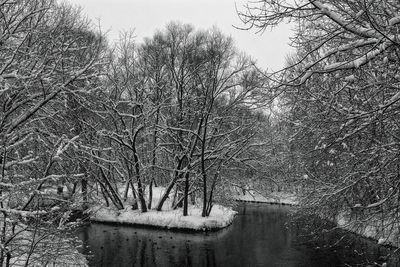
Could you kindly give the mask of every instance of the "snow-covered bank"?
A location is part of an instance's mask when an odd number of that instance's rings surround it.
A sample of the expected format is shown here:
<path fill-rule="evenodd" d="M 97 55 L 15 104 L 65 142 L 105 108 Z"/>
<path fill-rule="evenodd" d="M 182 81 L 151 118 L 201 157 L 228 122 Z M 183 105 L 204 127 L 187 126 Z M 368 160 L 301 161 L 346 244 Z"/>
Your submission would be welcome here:
<path fill-rule="evenodd" d="M 295 195 L 291 193 L 281 192 L 272 192 L 265 196 L 255 191 L 251 190 L 250 190 L 243 194 L 242 193 L 234 195 L 234 199 L 238 201 L 249 202 L 263 203 L 270 204 L 291 205 L 298 205 L 298 201 Z"/>
<path fill-rule="evenodd" d="M 373 216 L 367 220 L 358 221 L 353 219 L 352 220 L 350 215 L 346 215 L 343 211 L 333 222 L 340 228 L 366 238 L 374 240 L 381 245 L 389 245 L 391 246 L 400 247 L 400 223 L 394 223 L 387 220 L 386 221 L 381 218 L 377 218 Z M 279 192 L 273 192 L 263 195 L 254 190 L 246 190 L 245 194 L 236 191 L 234 197 L 235 200 L 243 202 L 248 202 L 285 205 L 299 205 L 298 199 L 293 193 Z"/>
<path fill-rule="evenodd" d="M 351 220 L 349 215 L 346 215 L 344 212 L 337 216 L 335 223 L 338 227 L 364 237 L 366 238 L 375 240 L 378 244 L 383 245 L 387 245 L 395 247 L 400 247 L 400 226 L 399 222 L 395 222 L 387 220 L 383 220 L 372 216 L 367 220 L 362 220 L 361 222 L 356 220 Z"/>
<path fill-rule="evenodd" d="M 144 213 L 139 210 L 132 210 L 131 205 L 132 201 L 132 197 L 130 194 L 129 196 L 124 209 L 118 210 L 113 207 L 106 207 L 104 204 L 91 207 L 90 212 L 90 220 L 95 222 L 114 223 L 119 224 L 136 225 L 156 227 L 170 229 L 193 230 L 197 231 L 214 230 L 221 229 L 228 226 L 232 223 L 237 212 L 231 208 L 222 206 L 217 204 L 213 205 L 210 215 L 207 217 L 201 217 L 202 210 L 200 205 L 189 205 L 188 210 L 188 216 L 183 216 L 183 212 L 182 208 L 172 209 L 172 202 L 173 196 L 172 192 L 170 196 L 165 202 L 162 211 L 150 210 Z M 153 190 L 152 206 L 155 208 L 165 189 L 162 187 L 154 187 Z M 148 190 L 146 187 L 146 201 L 148 201 Z"/>
<path fill-rule="evenodd" d="M 97 222 L 117 223 L 135 225 L 141 225 L 172 229 L 193 230 L 200 231 L 220 229 L 225 227 L 231 224 L 237 212 L 229 208 L 218 205 L 214 205 L 214 206 L 209 217 L 201 217 L 201 208 L 192 205 L 189 209 L 189 216 L 182 216 L 182 209 L 159 211 L 151 210 L 147 212 L 143 213 L 137 210 L 133 210 L 129 207 L 118 211 L 112 208 L 99 206 L 92 208 L 92 213 L 91 220 Z"/>

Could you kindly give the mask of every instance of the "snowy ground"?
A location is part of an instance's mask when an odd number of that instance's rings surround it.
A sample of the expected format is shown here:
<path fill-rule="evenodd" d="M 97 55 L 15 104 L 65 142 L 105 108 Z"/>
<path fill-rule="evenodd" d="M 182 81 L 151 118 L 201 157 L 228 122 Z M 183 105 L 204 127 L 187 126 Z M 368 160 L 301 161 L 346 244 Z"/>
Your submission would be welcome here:
<path fill-rule="evenodd" d="M 100 207 L 93 207 L 94 214 L 90 217 L 92 221 L 103 222 L 128 224 L 152 226 L 171 229 L 202 230 L 209 230 L 223 228 L 231 224 L 237 211 L 216 204 L 213 208 L 209 217 L 201 217 L 201 207 L 191 206 L 189 207 L 188 216 L 182 216 L 182 209 L 159 211 L 151 210 L 147 212 L 143 213 L 137 210 L 133 210 L 129 207 L 118 211 L 112 208 Z"/>
<path fill-rule="evenodd" d="M 113 207 L 106 207 L 101 205 L 95 206 L 91 208 L 91 221 L 113 223 L 151 226 L 156 227 L 172 229 L 199 230 L 210 230 L 223 228 L 231 224 L 237 212 L 230 208 L 215 204 L 212 209 L 210 216 L 206 217 L 201 217 L 201 207 L 196 205 L 189 205 L 188 212 L 188 216 L 182 216 L 183 212 L 181 208 L 175 210 L 171 209 L 171 196 L 165 203 L 162 211 L 149 210 L 148 212 L 143 213 L 138 210 L 132 210 L 130 205 L 126 205 L 126 208 L 122 210 L 117 210 Z M 155 187 L 153 190 L 153 197 L 152 206 L 155 207 L 159 199 L 162 195 L 164 188 L 160 187 Z"/>
<path fill-rule="evenodd" d="M 253 190 L 249 190 L 244 194 L 238 192 L 234 197 L 235 200 L 247 202 L 267 203 L 271 204 L 292 205 L 298 205 L 297 197 L 293 194 L 284 192 L 272 192 L 265 196 Z"/>

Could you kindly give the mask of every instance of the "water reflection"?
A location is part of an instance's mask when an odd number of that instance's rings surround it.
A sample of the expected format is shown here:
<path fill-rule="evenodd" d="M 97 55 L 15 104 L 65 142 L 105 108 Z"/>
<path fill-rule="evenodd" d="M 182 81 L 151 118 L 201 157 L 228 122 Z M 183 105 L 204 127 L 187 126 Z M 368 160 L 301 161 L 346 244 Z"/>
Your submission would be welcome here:
<path fill-rule="evenodd" d="M 298 267 L 305 266 L 345 266 L 346 257 L 338 253 L 315 248 L 317 244 L 312 245 L 301 243 L 297 237 L 295 228 L 289 229 L 286 224 L 287 220 L 287 212 L 286 208 L 265 205 L 245 204 L 239 207 L 239 214 L 231 226 L 221 231 L 210 233 L 187 233 L 122 226 L 114 226 L 99 224 L 92 224 L 81 230 L 80 237 L 84 243 L 83 253 L 90 255 L 89 260 L 90 266 L 235 266 L 283 266 L 287 267 L 294 266 Z"/>

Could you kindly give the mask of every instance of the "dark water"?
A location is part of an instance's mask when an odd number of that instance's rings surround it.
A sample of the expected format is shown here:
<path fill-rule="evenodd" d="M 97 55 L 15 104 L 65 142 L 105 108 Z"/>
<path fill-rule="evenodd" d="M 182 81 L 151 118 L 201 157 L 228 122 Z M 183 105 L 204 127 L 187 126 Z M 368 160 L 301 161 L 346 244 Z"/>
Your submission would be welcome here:
<path fill-rule="evenodd" d="M 384 257 L 388 252 L 383 249 L 377 249 L 373 242 L 356 240 L 352 237 L 350 242 L 338 242 L 344 244 L 336 244 L 339 234 L 335 234 L 335 241 L 328 236 L 321 236 L 316 239 L 303 234 L 306 228 L 299 225 L 288 227 L 288 208 L 258 204 L 244 204 L 238 207 L 239 214 L 231 226 L 218 232 L 208 233 L 187 233 L 122 226 L 115 226 L 100 224 L 92 224 L 83 228 L 79 235 L 84 244 L 82 252 L 88 256 L 90 266 L 118 267 L 129 266 L 224 266 L 232 267 L 237 266 L 243 267 L 268 266 L 280 266 L 284 267 L 297 266 L 321 266 L 325 267 L 334 266 L 377 266 L 388 260 Z M 400 266 L 394 263 L 387 266 Z M 307 238 L 313 241 L 307 243 Z"/>

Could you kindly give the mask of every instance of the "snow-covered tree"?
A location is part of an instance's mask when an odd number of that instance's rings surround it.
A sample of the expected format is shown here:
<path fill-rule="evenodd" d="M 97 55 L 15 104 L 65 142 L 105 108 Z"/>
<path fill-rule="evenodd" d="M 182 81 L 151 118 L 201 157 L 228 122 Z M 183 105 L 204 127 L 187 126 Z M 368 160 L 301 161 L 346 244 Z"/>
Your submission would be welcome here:
<path fill-rule="evenodd" d="M 60 113 L 67 108 L 68 96 L 82 94 L 82 84 L 88 85 L 92 79 L 98 75 L 96 68 L 99 64 L 99 58 L 102 40 L 99 35 L 92 32 L 88 22 L 80 16 L 79 11 L 66 5 L 62 5 L 50 0 L 26 1 L 6 1 L 0 3 L 1 14 L 0 23 L 0 107 L 0 195 L 1 227 L 0 264 L 7 266 L 18 258 L 26 264 L 38 264 L 56 259 L 43 244 L 60 230 L 64 229 L 71 209 L 70 203 L 52 190 L 64 180 L 74 181 L 80 179 L 81 174 L 67 169 L 64 160 L 72 149 L 77 146 L 80 136 L 70 134 L 69 129 L 61 129 L 62 121 L 58 121 Z M 56 251 L 65 252 L 68 242 L 62 243 L 60 238 L 60 243 L 52 243 Z"/>
<path fill-rule="evenodd" d="M 267 74 L 272 81 L 272 90 L 279 95 L 279 100 L 292 133 L 291 143 L 302 171 L 298 176 L 310 188 L 306 192 L 309 206 L 312 210 L 317 207 L 320 213 L 332 218 L 344 212 L 350 214 L 355 222 L 363 225 L 367 222 L 374 223 L 380 236 L 395 236 L 398 229 L 400 187 L 398 182 L 400 164 L 398 160 L 399 136 L 399 118 L 400 102 L 398 65 L 400 60 L 399 55 L 399 15 L 400 5 L 398 1 L 284 1 L 277 1 L 262 1 L 250 4 L 241 15 L 242 19 L 252 27 L 263 29 L 288 21 L 296 26 L 293 44 L 298 51 L 288 61 L 287 67 L 276 73 Z"/>

